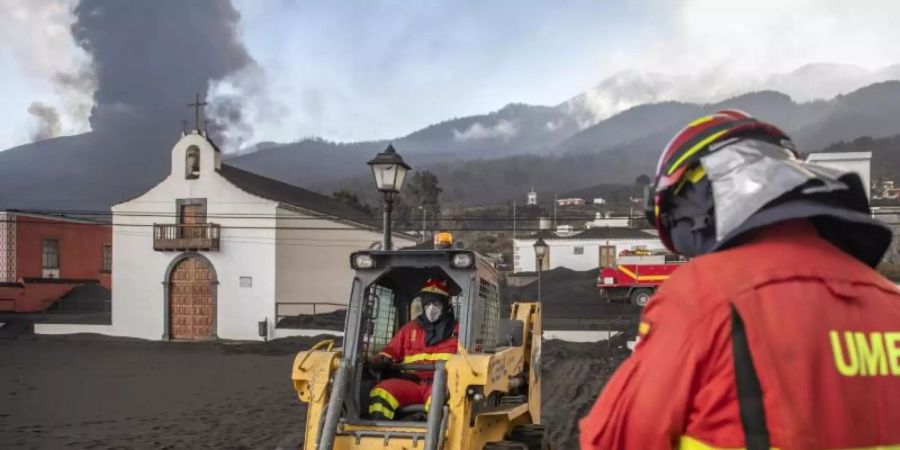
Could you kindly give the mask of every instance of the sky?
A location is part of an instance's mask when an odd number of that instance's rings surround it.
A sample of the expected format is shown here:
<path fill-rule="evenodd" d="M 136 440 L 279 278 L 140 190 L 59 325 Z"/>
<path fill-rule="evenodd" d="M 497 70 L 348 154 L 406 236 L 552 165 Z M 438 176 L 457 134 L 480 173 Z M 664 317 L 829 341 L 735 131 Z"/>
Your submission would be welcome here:
<path fill-rule="evenodd" d="M 724 2 L 711 0 L 535 1 L 346 0 L 337 2 L 273 0 L 233 0 L 239 14 L 238 35 L 255 63 L 252 76 L 240 73 L 209 83 L 209 97 L 237 95 L 251 128 L 244 142 L 289 142 L 313 135 L 339 141 L 393 138 L 446 119 L 494 111 L 511 102 L 556 105 L 625 70 L 701 77 L 708 85 L 725 84 L 730 90 L 750 75 L 785 73 L 806 64 L 821 62 L 852 64 L 871 71 L 900 62 L 900 29 L 894 22 L 900 15 L 900 2 L 819 0 Z M 76 134 L 90 130 L 88 118 L 92 103 L 91 54 L 74 42 L 70 29 L 78 0 L 0 0 L 0 122 L 0 149 L 58 135 Z"/>

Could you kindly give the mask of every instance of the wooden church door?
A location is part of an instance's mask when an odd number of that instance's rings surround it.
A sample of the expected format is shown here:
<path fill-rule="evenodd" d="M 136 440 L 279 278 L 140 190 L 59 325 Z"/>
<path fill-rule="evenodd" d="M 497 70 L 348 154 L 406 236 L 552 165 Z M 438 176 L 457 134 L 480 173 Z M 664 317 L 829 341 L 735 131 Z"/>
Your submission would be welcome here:
<path fill-rule="evenodd" d="M 171 275 L 170 314 L 171 339 L 202 339 L 214 336 L 214 301 L 214 295 L 212 271 L 207 262 L 197 257 L 191 257 L 183 260 L 174 268 Z"/>

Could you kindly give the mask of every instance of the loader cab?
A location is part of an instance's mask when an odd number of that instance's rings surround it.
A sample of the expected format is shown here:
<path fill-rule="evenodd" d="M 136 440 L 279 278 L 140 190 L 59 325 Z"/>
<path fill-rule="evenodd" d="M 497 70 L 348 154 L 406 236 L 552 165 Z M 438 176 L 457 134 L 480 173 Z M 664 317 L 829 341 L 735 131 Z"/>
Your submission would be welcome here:
<path fill-rule="evenodd" d="M 470 353 L 493 352 L 498 346 L 498 334 L 500 319 L 500 298 L 497 272 L 487 260 L 472 251 L 447 249 L 440 250 L 361 251 L 351 254 L 351 265 L 355 272 L 345 328 L 343 362 L 349 365 L 350 378 L 345 403 L 345 420 L 367 422 L 367 402 L 369 390 L 379 381 L 379 374 L 373 372 L 367 364 L 369 358 L 379 353 L 403 325 L 417 317 L 423 311 L 418 292 L 428 278 L 438 277 L 447 280 L 450 292 L 452 309 L 459 325 L 458 343 Z"/>

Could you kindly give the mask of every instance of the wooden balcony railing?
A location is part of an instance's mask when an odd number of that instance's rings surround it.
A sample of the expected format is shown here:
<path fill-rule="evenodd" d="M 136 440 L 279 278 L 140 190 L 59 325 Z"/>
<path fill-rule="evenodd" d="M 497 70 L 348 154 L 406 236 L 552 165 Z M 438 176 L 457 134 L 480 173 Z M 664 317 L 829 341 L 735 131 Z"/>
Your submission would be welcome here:
<path fill-rule="evenodd" d="M 220 224 L 204 223 L 202 224 L 154 224 L 153 247 L 155 251 L 218 251 L 220 243 Z"/>

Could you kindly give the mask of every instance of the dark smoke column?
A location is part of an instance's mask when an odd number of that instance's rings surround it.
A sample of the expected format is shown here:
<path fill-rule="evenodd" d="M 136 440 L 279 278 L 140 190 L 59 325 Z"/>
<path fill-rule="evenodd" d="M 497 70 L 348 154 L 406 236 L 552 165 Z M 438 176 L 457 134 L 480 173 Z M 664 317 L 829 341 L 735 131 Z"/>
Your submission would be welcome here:
<path fill-rule="evenodd" d="M 205 94 L 210 80 L 218 80 L 233 72 L 255 63 L 239 39 L 236 29 L 240 16 L 229 0 L 160 0 L 148 1 L 82 0 L 75 10 L 76 21 L 71 28 L 76 42 L 93 56 L 98 86 L 90 121 L 92 129 L 103 134 L 116 134 L 126 130 L 133 139 L 135 131 L 151 139 L 150 133 L 163 133 L 170 138 L 178 132 L 181 119 L 187 117 L 186 103 L 197 93 Z"/>

